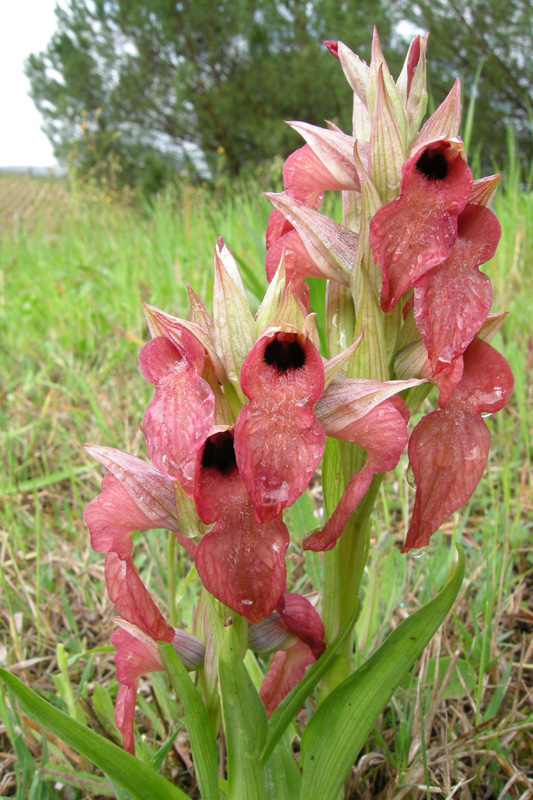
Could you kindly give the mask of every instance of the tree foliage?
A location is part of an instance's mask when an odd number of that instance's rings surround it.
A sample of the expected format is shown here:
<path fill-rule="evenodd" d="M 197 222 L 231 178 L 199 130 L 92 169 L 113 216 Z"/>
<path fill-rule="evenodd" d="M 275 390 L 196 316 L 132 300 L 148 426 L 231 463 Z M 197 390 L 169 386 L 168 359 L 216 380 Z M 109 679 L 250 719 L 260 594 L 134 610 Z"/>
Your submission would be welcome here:
<path fill-rule="evenodd" d="M 217 0 L 69 0 L 68 6 L 56 8 L 58 27 L 45 52 L 31 56 L 26 64 L 33 97 L 44 118 L 45 128 L 59 158 L 71 158 L 82 171 L 95 170 L 106 157 L 118 159 L 125 179 L 130 181 L 150 163 L 150 170 L 159 169 L 163 177 L 167 167 L 186 169 L 192 173 L 213 174 L 222 160 L 231 174 L 276 155 L 285 156 L 298 145 L 298 138 L 281 120 L 299 118 L 323 125 L 323 115 L 350 129 L 350 92 L 337 63 L 321 44 L 324 38 L 345 38 L 360 54 L 369 56 L 368 43 L 373 22 L 377 22 L 385 49 L 394 35 L 394 18 L 381 0 L 365 0 L 357 4 L 327 0 L 282 0 Z"/>
<path fill-rule="evenodd" d="M 190 177 L 214 177 L 222 168 L 235 176 L 245 167 L 286 155 L 299 145 L 299 137 L 280 122 L 284 119 L 302 119 L 322 126 L 324 116 L 350 131 L 350 92 L 338 64 L 322 45 L 323 39 L 340 39 L 368 61 L 371 28 L 375 23 L 394 75 L 398 74 L 405 52 L 402 21 L 432 32 L 429 41 L 430 88 L 435 105 L 443 99 L 458 74 L 462 79 L 464 101 L 471 99 L 476 71 L 483 61 L 477 89 L 472 150 L 478 150 L 484 169 L 503 165 L 509 121 L 515 126 L 523 159 L 531 159 L 531 88 L 533 68 L 532 0 L 418 0 L 414 4 L 405 0 L 253 0 L 70 0 L 56 9 L 57 29 L 45 51 L 29 57 L 26 66 L 34 99 L 43 116 L 46 131 L 59 158 L 71 163 L 82 175 L 113 176 L 115 181 L 157 189 L 175 169 L 186 170 Z"/>

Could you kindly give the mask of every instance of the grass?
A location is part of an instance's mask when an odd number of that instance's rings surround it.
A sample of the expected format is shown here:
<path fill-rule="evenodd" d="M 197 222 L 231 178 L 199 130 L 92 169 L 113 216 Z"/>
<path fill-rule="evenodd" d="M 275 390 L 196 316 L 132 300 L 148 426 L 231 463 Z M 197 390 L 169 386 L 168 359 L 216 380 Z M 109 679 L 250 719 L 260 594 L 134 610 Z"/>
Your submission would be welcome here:
<path fill-rule="evenodd" d="M 112 609 L 103 591 L 103 559 L 90 551 L 81 513 L 100 488 L 101 469 L 84 454 L 81 445 L 85 440 L 144 454 L 138 423 L 152 392 L 138 372 L 138 346 L 148 338 L 140 301 L 144 300 L 177 314 L 186 313 L 185 278 L 206 301 L 212 289 L 212 247 L 221 233 L 239 260 L 255 304 L 263 286 L 263 232 L 270 207 L 255 186 L 219 201 L 200 188 L 171 191 L 140 211 L 68 191 L 59 183 L 29 186 L 25 177 L 25 197 L 38 196 L 14 225 L 11 210 L 0 215 L 0 289 L 1 380 L 0 387 L 0 554 L 0 661 L 62 708 L 112 738 L 118 739 L 112 716 L 116 682 L 109 643 Z M 503 228 L 502 243 L 487 270 L 494 282 L 494 308 L 511 311 L 495 344 L 509 358 L 517 385 L 508 409 L 487 421 L 494 438 L 488 468 L 473 500 L 444 525 L 428 555 L 418 561 L 399 555 L 413 494 L 405 480 L 405 462 L 387 481 L 378 501 L 373 527 L 374 544 L 364 587 L 366 602 L 356 628 L 361 657 L 372 650 L 401 618 L 430 598 L 443 585 L 452 555 L 451 540 L 462 538 L 467 550 L 468 576 L 453 613 L 427 649 L 412 680 L 399 691 L 377 725 L 350 778 L 349 798 L 455 797 L 513 799 L 533 796 L 532 674 L 533 578 L 531 443 L 533 390 L 528 380 L 533 364 L 531 321 L 533 289 L 533 194 L 521 191 L 517 180 L 510 179 L 494 204 Z M 0 796 L 45 800 L 125 796 L 73 751 L 44 732 L 0 694 Z M 139 704 L 140 758 L 164 767 L 167 774 L 196 797 L 187 739 L 178 705 L 160 673 L 143 683 Z M 138 564 L 163 608 L 167 602 L 166 536 L 138 534 Z M 320 587 L 320 556 L 309 554 L 305 563 L 297 543 L 291 546 L 291 579 L 299 588 Z M 179 555 L 179 623 L 190 627 L 197 589 L 187 556 Z M 288 515 L 297 539 L 314 526 L 313 500 L 305 494 Z M 22 189 L 14 182 L 1 187 L 14 194 Z"/>

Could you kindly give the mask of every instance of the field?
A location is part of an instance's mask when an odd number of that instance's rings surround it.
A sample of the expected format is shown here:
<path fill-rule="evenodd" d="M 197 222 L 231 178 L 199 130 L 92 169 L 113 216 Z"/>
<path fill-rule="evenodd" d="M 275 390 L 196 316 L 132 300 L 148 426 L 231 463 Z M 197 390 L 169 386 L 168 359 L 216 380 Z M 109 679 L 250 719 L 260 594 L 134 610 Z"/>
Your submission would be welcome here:
<path fill-rule="evenodd" d="M 138 424 L 152 391 L 138 370 L 138 348 L 148 337 L 141 300 L 181 316 L 187 313 L 186 279 L 206 302 L 211 294 L 213 244 L 221 234 L 240 262 L 252 303 L 257 303 L 265 286 L 263 233 L 270 207 L 257 185 L 212 197 L 205 189 L 177 188 L 147 206 L 132 208 L 70 188 L 61 182 L 0 175 L 0 456 L 0 662 L 67 712 L 116 740 L 112 706 L 117 686 L 109 641 L 113 611 L 103 589 L 103 558 L 91 551 L 81 512 L 99 490 L 102 470 L 82 451 L 83 442 L 106 444 L 143 456 L 143 440 Z M 510 312 L 494 344 L 505 354 L 515 374 L 515 390 L 508 408 L 488 421 L 494 442 L 484 479 L 469 504 L 444 525 L 424 559 L 415 560 L 398 554 L 414 494 L 406 482 L 404 461 L 383 487 L 373 523 L 374 545 L 364 586 L 366 602 L 356 628 L 361 654 L 370 653 L 396 623 L 442 587 L 453 555 L 450 544 L 462 536 L 467 558 L 467 578 L 453 612 L 425 652 L 413 680 L 396 694 L 353 769 L 349 798 L 470 798 L 523 800 L 533 797 L 533 488 L 531 465 L 533 338 L 533 194 L 523 191 L 515 174 L 501 188 L 494 207 L 503 227 L 502 240 L 494 260 L 483 268 L 493 280 L 494 309 Z M 36 800 L 125 797 L 76 752 L 44 732 L 4 694 L 0 695 L 0 796 Z M 180 726 L 181 711 L 160 673 L 143 682 L 137 728 L 144 734 L 138 757 L 159 765 L 193 796 L 197 797 L 186 732 L 181 728 L 171 747 L 164 746 Z M 160 534 L 139 535 L 139 565 L 163 608 L 167 598 L 166 541 Z M 181 623 L 189 626 L 198 589 L 188 557 L 180 554 L 178 596 Z M 294 578 L 304 587 L 319 586 L 319 557 L 304 561 L 299 546 L 293 544 L 290 561 Z M 313 527 L 313 502 L 305 500 L 293 522 L 302 534 Z M 161 709 L 171 709 L 175 728 L 168 730 Z"/>

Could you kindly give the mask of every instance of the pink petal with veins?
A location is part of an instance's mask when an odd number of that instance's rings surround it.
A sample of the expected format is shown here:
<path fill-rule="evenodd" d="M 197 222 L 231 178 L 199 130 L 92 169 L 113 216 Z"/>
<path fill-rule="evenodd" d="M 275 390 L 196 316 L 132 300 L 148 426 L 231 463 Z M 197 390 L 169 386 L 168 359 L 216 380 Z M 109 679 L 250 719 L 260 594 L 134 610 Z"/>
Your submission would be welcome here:
<path fill-rule="evenodd" d="M 306 550 L 322 551 L 332 549 L 340 536 L 350 516 L 366 493 L 375 474 L 393 469 L 397 464 L 408 439 L 407 426 L 408 410 L 401 398 L 393 397 L 379 404 L 363 417 L 341 429 L 330 430 L 326 424 L 326 433 L 358 445 L 367 451 L 368 455 L 364 466 L 353 474 L 335 510 L 322 529 L 311 534 L 304 539 L 302 547 Z"/>
<path fill-rule="evenodd" d="M 110 598 L 115 607 L 116 613 L 128 622 L 134 625 L 154 640 L 172 641 L 174 637 L 174 629 L 167 624 L 143 583 L 133 562 L 132 558 L 121 559 L 114 553 L 107 553 L 105 563 L 105 577 L 107 590 Z"/>
<path fill-rule="evenodd" d="M 412 432 L 408 450 L 410 464 L 417 489 L 411 523 L 402 552 L 427 545 L 433 532 L 437 530 L 450 514 L 465 504 L 476 488 L 485 468 L 490 444 L 490 433 L 482 418 L 471 409 L 452 405 L 443 410 L 435 411 L 424 417 Z"/>
<path fill-rule="evenodd" d="M 282 255 L 284 255 L 284 264 L 288 281 L 293 274 L 299 277 L 325 277 L 323 273 L 312 258 L 303 243 L 299 233 L 292 229 L 276 241 L 267 252 L 265 260 L 265 266 L 268 282 L 272 280 L 279 265 Z"/>
<path fill-rule="evenodd" d="M 467 502 L 480 480 L 486 464 L 490 442 L 490 433 L 480 414 L 498 411 L 506 405 L 513 388 L 513 375 L 505 359 L 490 345 L 479 339 L 474 339 L 465 352 L 463 376 L 444 408 L 433 412 L 422 419 L 411 434 L 408 453 L 416 487 L 414 511 L 403 551 L 428 545 L 431 536 L 449 516 Z"/>
<path fill-rule="evenodd" d="M 232 430 L 226 428 L 211 435 L 198 455 L 196 466 L 194 499 L 199 516 L 206 524 L 217 521 L 215 527 L 203 537 L 196 549 L 195 563 L 204 587 L 222 602 L 255 624 L 270 614 L 286 587 L 285 555 L 289 542 L 289 532 L 280 517 L 261 525 L 256 522 L 252 503 L 247 493 L 236 463 Z"/>
<path fill-rule="evenodd" d="M 298 641 L 286 651 L 278 651 L 273 658 L 259 693 L 269 717 L 285 697 L 297 684 L 305 674 L 306 667 L 314 663 L 316 659 L 308 645 L 302 641 Z"/>
<path fill-rule="evenodd" d="M 320 616 L 310 601 L 302 595 L 297 593 L 284 593 L 279 601 L 276 610 L 291 632 L 295 634 L 311 648 L 316 659 L 320 656 L 326 647 L 324 640 L 325 630 Z"/>
<path fill-rule="evenodd" d="M 442 263 L 448 257 L 457 237 L 457 218 L 465 206 L 472 188 L 472 174 L 461 153 L 449 142 L 445 140 L 431 143 L 406 161 L 402 170 L 402 186 L 400 196 L 380 208 L 372 219 L 370 227 L 370 242 L 374 260 L 381 265 L 383 279 L 381 302 L 384 311 L 390 310 L 407 290 L 428 270 Z"/>
<path fill-rule="evenodd" d="M 157 646 L 155 642 L 139 640 L 124 630 L 120 629 L 111 634 L 111 642 L 116 650 L 114 659 L 117 670 L 117 676 L 119 683 L 119 687 L 116 699 L 114 716 L 115 722 L 123 737 L 123 748 L 133 754 L 135 753 L 133 729 L 138 680 L 142 674 L 163 669 L 163 665 L 159 657 Z"/>
<path fill-rule="evenodd" d="M 501 228 L 495 215 L 486 207 L 469 204 L 458 218 L 458 238 L 447 260 L 441 265 L 425 273 L 415 284 L 414 297 L 414 314 L 417 326 L 426 347 L 433 373 L 448 372 L 456 359 L 462 355 L 481 327 L 489 312 L 492 301 L 492 290 L 490 280 L 487 275 L 480 273 L 478 267 L 494 255 L 501 233 Z"/>
<path fill-rule="evenodd" d="M 324 387 L 324 369 L 320 355 L 308 338 L 298 332 L 274 331 L 262 336 L 248 355 L 241 372 L 241 387 L 250 400 L 240 411 L 235 426 L 235 451 L 240 473 L 256 510 L 256 520 L 266 522 L 277 516 L 283 508 L 292 504 L 308 485 L 322 456 L 325 443 L 325 434 L 313 411 L 313 405 L 320 396 Z"/>
<path fill-rule="evenodd" d="M 143 420 L 143 430 L 151 460 L 161 471 L 181 483 L 187 483 L 182 468 L 202 445 L 211 427 L 214 414 L 214 395 L 208 384 L 165 337 L 157 337 L 142 348 L 140 357 L 143 374 L 155 382 L 156 392 L 146 410 Z"/>

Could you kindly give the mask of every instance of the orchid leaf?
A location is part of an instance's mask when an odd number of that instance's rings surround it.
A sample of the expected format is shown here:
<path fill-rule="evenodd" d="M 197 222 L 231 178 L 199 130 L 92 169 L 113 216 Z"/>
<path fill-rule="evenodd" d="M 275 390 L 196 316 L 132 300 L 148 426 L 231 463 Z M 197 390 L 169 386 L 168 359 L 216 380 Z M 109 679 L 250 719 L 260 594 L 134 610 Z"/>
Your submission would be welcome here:
<path fill-rule="evenodd" d="M 187 795 L 137 758 L 67 715 L 45 700 L 6 670 L 0 668 L 0 677 L 9 689 L 25 708 L 29 715 L 57 737 L 89 759 L 113 781 L 127 791 L 138 800 L 144 800 L 148 797 L 152 800 L 187 800 Z"/>
<path fill-rule="evenodd" d="M 293 800 L 300 795 L 301 778 L 300 771 L 295 761 L 291 745 L 294 735 L 292 730 L 287 729 L 266 763 L 264 767 L 265 800 Z M 260 690 L 264 677 L 254 654 L 248 649 L 244 660 L 248 672 L 257 690 Z"/>
<path fill-rule="evenodd" d="M 266 763 L 278 742 L 295 717 L 299 709 L 309 695 L 316 687 L 337 656 L 340 649 L 353 629 L 359 609 L 358 602 L 353 614 L 339 634 L 305 675 L 302 679 L 284 699 L 275 710 L 269 721 L 265 745 L 261 756 L 262 764 Z"/>
<path fill-rule="evenodd" d="M 218 670 L 222 699 L 222 709 L 226 739 L 228 780 L 228 800 L 265 800 L 265 789 L 260 754 L 265 739 L 267 724 L 266 711 L 249 674 L 242 660 L 233 624 L 230 619 L 223 632 L 222 644 L 218 658 Z"/>
<path fill-rule="evenodd" d="M 159 648 L 160 654 L 171 683 L 184 709 L 195 769 L 195 773 L 203 800 L 218 800 L 219 796 L 218 783 L 218 757 L 216 745 L 211 731 L 210 724 L 206 709 L 198 691 L 192 681 L 185 666 L 171 644 L 159 642 Z"/>
<path fill-rule="evenodd" d="M 354 673 L 337 687 L 322 704 L 307 726 L 302 737 L 301 750 L 303 768 L 301 800 L 336 800 L 343 783 L 378 716 L 384 710 L 396 688 L 400 685 L 446 616 L 459 592 L 464 577 L 465 561 L 463 550 L 458 546 L 458 563 L 453 574 L 441 592 L 432 600 L 401 623 L 371 657 Z"/>

